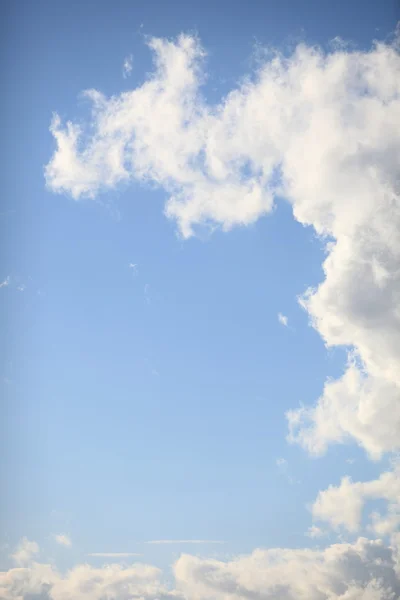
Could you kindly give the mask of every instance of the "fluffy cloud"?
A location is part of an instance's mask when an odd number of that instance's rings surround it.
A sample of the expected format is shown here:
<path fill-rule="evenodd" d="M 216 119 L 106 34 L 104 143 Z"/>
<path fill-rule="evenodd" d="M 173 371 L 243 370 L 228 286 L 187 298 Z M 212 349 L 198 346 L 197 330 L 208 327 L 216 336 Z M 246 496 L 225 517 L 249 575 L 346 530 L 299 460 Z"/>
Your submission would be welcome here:
<path fill-rule="evenodd" d="M 398 554 L 396 548 L 387 546 L 380 542 L 360 538 L 355 544 L 335 544 L 324 550 L 289 550 L 285 549 L 257 550 L 248 556 L 243 556 L 229 562 L 203 559 L 189 555 L 182 555 L 174 565 L 174 581 L 168 586 L 162 582 L 162 572 L 155 567 L 139 564 L 124 567 L 112 564 L 97 568 L 86 565 L 77 566 L 63 575 L 49 565 L 34 563 L 24 568 L 15 568 L 0 574 L 0 597 L 5 600 L 109 600 L 211 600 L 394 600 L 399 597 L 400 589 Z"/>
<path fill-rule="evenodd" d="M 14 563 L 19 566 L 23 566 L 31 562 L 32 558 L 39 552 L 39 547 L 36 542 L 30 541 L 26 538 L 23 538 L 20 543 L 15 552 L 12 556 Z"/>
<path fill-rule="evenodd" d="M 354 544 L 336 544 L 322 551 L 277 549 L 271 550 L 256 550 L 250 556 L 242 557 L 228 563 L 212 560 L 205 560 L 189 556 L 182 556 L 175 566 L 175 574 L 179 587 L 184 593 L 185 598 L 192 600 L 352 600 L 394 600 L 400 594 L 400 582 L 398 576 L 398 564 L 395 550 L 385 546 L 380 542 L 374 542 L 361 538 Z"/>
<path fill-rule="evenodd" d="M 76 566 L 64 575 L 57 571 L 52 565 L 33 562 L 32 561 L 23 568 L 15 568 L 5 572 L 0 572 L 0 599 L 5 600 L 105 600 L 140 600 L 167 600 L 167 598 L 176 597 L 175 593 L 168 590 L 160 580 L 162 574 L 160 570 L 152 566 L 137 564 L 124 567 L 117 564 L 109 564 L 99 568 L 94 568 L 86 564 Z M 29 542 L 38 551 L 38 546 L 33 542 Z M 25 546 L 29 541 L 24 540 Z"/>
<path fill-rule="evenodd" d="M 294 219 L 312 228 L 325 244 L 324 279 L 317 288 L 307 290 L 299 300 L 327 346 L 348 347 L 349 361 L 341 378 L 327 381 L 317 404 L 289 412 L 289 439 L 315 454 L 322 454 L 329 444 L 354 440 L 374 458 L 400 449 L 400 133 L 400 64 L 398 35 L 390 44 L 376 43 L 369 52 L 349 51 L 343 46 L 330 52 L 300 44 L 289 58 L 275 52 L 267 52 L 258 69 L 214 107 L 207 104 L 202 96 L 204 52 L 196 38 L 181 35 L 176 41 L 152 39 L 149 44 L 155 56 L 155 71 L 142 86 L 109 99 L 94 89 L 85 93 L 92 104 L 91 120 L 86 126 L 70 122 L 63 124 L 56 114 L 50 127 L 57 146 L 45 172 L 48 189 L 69 195 L 76 199 L 91 197 L 134 179 L 158 185 L 167 192 L 165 215 L 175 220 L 183 238 L 195 234 L 198 224 L 226 229 L 251 223 L 272 210 L 277 194 L 292 204 Z M 36 564 L 1 574 L 0 597 L 59 600 L 86 598 L 91 600 L 140 598 L 144 600 L 175 597 L 193 600 L 391 600 L 400 597 L 398 551 L 393 547 L 361 538 L 353 544 L 336 544 L 324 550 L 261 550 L 227 563 L 184 555 L 174 564 L 175 584 L 171 589 L 164 586 L 159 570 L 141 565 L 123 568 L 114 564 L 97 570 L 85 564 L 62 576 L 49 566 Z M 349 477 L 319 493 L 312 510 L 314 519 L 353 531 L 360 529 L 362 512 L 368 500 L 383 499 L 388 503 L 386 514 L 371 513 L 368 527 L 381 537 L 392 533 L 399 525 L 400 474 L 396 465 L 373 482 L 352 482 Z M 308 535 L 315 537 L 324 532 L 314 525 Z"/>
<path fill-rule="evenodd" d="M 70 194 L 73 198 L 90 197 L 133 179 L 148 181 L 164 188 L 169 195 L 164 213 L 175 220 L 183 237 L 191 236 L 199 223 L 228 228 L 249 224 L 272 210 L 276 194 L 283 195 L 292 204 L 294 219 L 312 227 L 326 244 L 325 277 L 319 286 L 304 293 L 301 302 L 327 346 L 346 346 L 352 353 L 343 376 L 335 381 L 328 381 L 316 405 L 289 412 L 289 438 L 316 454 L 323 454 L 328 444 L 354 439 L 374 458 L 400 448 L 400 189 L 399 177 L 400 153 L 400 73 L 399 36 L 390 43 L 376 43 L 369 52 L 348 50 L 342 45 L 327 53 L 301 43 L 289 58 L 275 52 L 267 52 L 261 66 L 216 106 L 207 105 L 200 92 L 203 76 L 204 52 L 196 38 L 182 35 L 175 41 L 152 39 L 149 43 L 155 58 L 155 71 L 142 86 L 109 99 L 94 89 L 85 93 L 92 103 L 92 117 L 87 129 L 70 121 L 64 125 L 56 114 L 50 128 L 58 146 L 45 171 L 47 185 L 52 191 Z"/>
<path fill-rule="evenodd" d="M 354 482 L 348 477 L 343 478 L 339 486 L 331 486 L 326 490 L 320 492 L 312 508 L 313 519 L 327 522 L 335 529 L 343 527 L 352 532 L 358 531 L 361 527 L 362 515 L 365 504 L 370 500 L 378 499 L 387 501 L 387 512 L 383 515 L 377 512 L 371 513 L 369 529 L 379 536 L 389 535 L 397 531 L 400 524 L 400 464 L 396 463 L 392 470 L 382 473 L 378 479 L 366 482 Z"/>

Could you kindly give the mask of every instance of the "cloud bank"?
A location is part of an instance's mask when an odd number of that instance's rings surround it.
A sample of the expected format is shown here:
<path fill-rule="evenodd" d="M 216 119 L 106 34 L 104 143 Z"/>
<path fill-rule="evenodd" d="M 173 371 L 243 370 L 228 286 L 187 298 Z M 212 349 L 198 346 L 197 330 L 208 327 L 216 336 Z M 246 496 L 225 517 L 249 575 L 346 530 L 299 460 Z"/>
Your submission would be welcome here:
<path fill-rule="evenodd" d="M 386 546 L 381 542 L 360 538 L 353 544 L 335 544 L 324 550 L 290 550 L 286 549 L 256 550 L 249 556 L 243 556 L 229 562 L 203 559 L 189 555 L 182 555 L 173 567 L 174 580 L 167 586 L 162 571 L 149 565 L 137 564 L 123 567 L 117 564 L 109 564 L 97 569 L 87 565 L 79 565 L 66 573 L 62 574 L 49 564 L 37 563 L 0 573 L 0 597 L 4 600 L 105 600 L 169 600 L 173 598 L 180 600 L 394 600 L 400 596 L 399 553 L 395 546 Z"/>

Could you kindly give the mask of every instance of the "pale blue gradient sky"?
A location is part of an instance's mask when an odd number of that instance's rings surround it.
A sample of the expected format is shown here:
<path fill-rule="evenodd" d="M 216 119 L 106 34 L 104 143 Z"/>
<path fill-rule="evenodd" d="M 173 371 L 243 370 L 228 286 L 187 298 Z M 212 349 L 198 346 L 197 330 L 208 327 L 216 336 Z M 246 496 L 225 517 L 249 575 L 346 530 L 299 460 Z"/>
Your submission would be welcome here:
<path fill-rule="evenodd" d="M 2 71 L 6 90 L 1 111 L 2 139 L 1 225 L 2 235 L 1 282 L 10 276 L 10 284 L 0 289 L 1 329 L 2 444 L 3 448 L 1 526 L 5 542 L 13 546 L 23 535 L 35 540 L 63 566 L 96 552 L 139 552 L 148 563 L 167 564 L 182 549 L 166 545 L 145 545 L 143 541 L 168 539 L 223 540 L 224 547 L 206 544 L 191 551 L 220 555 L 248 551 L 258 546 L 299 547 L 318 543 L 303 537 L 312 520 L 304 507 L 324 488 L 347 472 L 357 478 L 374 477 L 383 467 L 369 462 L 355 445 L 332 447 L 323 459 L 315 460 L 286 442 L 285 411 L 318 398 L 326 377 L 340 374 L 346 356 L 338 349 L 327 351 L 295 298 L 322 279 L 323 250 L 311 231 L 294 222 L 289 206 L 280 201 L 275 212 L 250 227 L 183 242 L 177 238 L 174 224 L 163 216 L 164 192 L 134 186 L 102 196 L 98 202 L 76 202 L 45 190 L 43 170 L 55 147 L 48 129 L 54 109 L 65 119 L 79 120 L 87 114 L 87 105 L 78 97 L 82 90 L 93 87 L 111 96 L 141 83 L 152 66 L 143 35 L 174 36 L 182 32 L 197 32 L 209 54 L 207 61 L 209 77 L 203 91 L 209 101 L 218 101 L 253 64 L 255 44 L 271 45 L 285 51 L 299 40 L 326 45 L 336 35 L 367 48 L 374 37 L 384 38 L 394 28 L 398 15 L 397 3 L 297 0 L 236 2 L 130 2 L 126 0 L 72 2 L 67 1 L 8 2 L 2 9 Z M 70 549 L 53 547 L 52 533 L 68 532 L 74 543 Z M 133 67 L 130 77 L 123 78 L 123 60 L 132 53 Z M 275 463 L 281 456 L 287 460 L 290 479 Z M 279 311 L 288 317 L 287 329 L 278 320 Z"/>

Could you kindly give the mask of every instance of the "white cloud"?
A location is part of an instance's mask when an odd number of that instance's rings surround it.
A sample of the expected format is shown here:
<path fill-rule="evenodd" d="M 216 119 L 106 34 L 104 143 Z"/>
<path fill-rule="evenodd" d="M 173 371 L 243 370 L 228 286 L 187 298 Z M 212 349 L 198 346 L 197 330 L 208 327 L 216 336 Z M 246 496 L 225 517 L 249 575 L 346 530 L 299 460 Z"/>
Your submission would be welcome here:
<path fill-rule="evenodd" d="M 88 553 L 88 556 L 94 557 L 111 558 L 124 558 L 137 556 L 141 556 L 142 555 L 137 553 L 123 552 L 97 552 L 95 553 Z"/>
<path fill-rule="evenodd" d="M 387 512 L 383 515 L 377 512 L 371 513 L 369 529 L 379 536 L 386 536 L 396 532 L 400 524 L 400 463 L 394 464 L 393 469 L 382 473 L 378 479 L 365 482 L 354 482 L 348 477 L 343 477 L 339 486 L 329 486 L 327 490 L 320 491 L 316 500 L 312 507 L 312 512 L 314 520 L 324 521 L 328 523 L 335 529 L 342 527 L 352 532 L 358 532 L 362 525 L 363 510 L 367 502 L 374 499 L 385 500 L 387 504 Z"/>
<path fill-rule="evenodd" d="M 289 439 L 320 455 L 330 443 L 341 443 L 353 437 L 374 459 L 400 448 L 400 189 L 398 170 L 400 159 L 400 60 L 397 36 L 392 43 L 378 43 L 368 52 L 347 49 L 341 42 L 329 53 L 301 43 L 289 58 L 270 51 L 260 68 L 216 106 L 208 106 L 200 95 L 204 52 L 196 38 L 182 35 L 175 42 L 153 38 L 149 43 L 155 58 L 155 71 L 141 87 L 109 99 L 95 90 L 85 93 L 94 106 L 88 132 L 70 121 L 64 125 L 56 114 L 50 127 L 58 146 L 46 169 L 46 183 L 52 191 L 70 194 L 73 198 L 90 197 L 132 179 L 149 180 L 165 189 L 169 196 L 164 213 L 175 221 L 183 237 L 192 236 L 198 224 L 219 226 L 224 230 L 251 223 L 272 210 L 275 195 L 285 196 L 292 206 L 295 220 L 310 226 L 327 242 L 323 283 L 303 295 L 301 302 L 327 346 L 343 345 L 353 351 L 344 375 L 335 381 L 328 381 L 316 405 L 288 413 Z"/>
<path fill-rule="evenodd" d="M 25 537 L 21 541 L 12 557 L 15 564 L 21 567 L 26 565 L 30 563 L 35 555 L 39 554 L 39 547 L 37 543 L 29 540 Z"/>
<path fill-rule="evenodd" d="M 395 598 L 400 591 L 398 577 L 395 570 L 396 566 L 394 552 L 380 543 L 361 539 L 353 545 L 347 544 L 333 545 L 322 551 L 277 549 L 271 550 L 257 550 L 247 557 L 241 557 L 228 563 L 212 560 L 205 560 L 189 556 L 181 556 L 175 567 L 175 575 L 186 598 L 193 600 L 325 600 L 373 600 Z"/>
<path fill-rule="evenodd" d="M 278 320 L 283 326 L 287 327 L 288 325 L 288 317 L 282 314 L 283 313 L 278 313 Z"/>
<path fill-rule="evenodd" d="M 97 600 L 131 600 L 135 598 L 147 600 L 261 600 L 395 600 L 400 595 L 399 558 L 397 547 L 386 546 L 381 542 L 361 538 L 353 544 L 335 544 L 323 550 L 292 550 L 286 549 L 256 550 L 251 554 L 226 562 L 182 554 L 173 567 L 174 580 L 168 585 L 163 582 L 167 579 L 159 569 L 148 565 L 136 564 L 127 567 L 112 563 L 97 569 L 87 565 L 78 565 L 63 575 L 50 565 L 35 563 L 29 568 L 16 568 L 0 573 L 0 597 L 4 600 Z"/>
<path fill-rule="evenodd" d="M 314 407 L 302 407 L 295 411 L 289 411 L 287 415 L 289 424 L 289 441 L 298 442 L 310 452 L 317 455 L 324 453 L 329 443 L 336 442 L 344 442 L 352 438 L 367 450 L 371 458 L 379 460 L 384 452 L 395 452 L 400 446 L 400 409 L 399 386 L 388 377 L 370 375 L 365 364 L 361 367 L 354 361 L 350 360 L 344 375 L 336 380 L 327 380 L 323 393 Z"/>
<path fill-rule="evenodd" d="M 12 569 L 6 572 L 0 573 L 0 597 L 4 600 L 26 600 L 30 599 L 41 600 L 105 600 L 131 600 L 135 598 L 142 600 L 164 600 L 177 597 L 174 593 L 170 593 L 160 581 L 161 572 L 156 568 L 151 566 L 138 564 L 127 567 L 116 564 L 109 564 L 97 569 L 85 564 L 79 565 L 62 575 L 49 564 L 36 564 L 31 567 L 23 569 Z"/>
<path fill-rule="evenodd" d="M 54 537 L 55 541 L 60 545 L 67 547 L 71 547 L 72 546 L 72 542 L 69 536 L 65 534 L 55 534 Z"/>
<path fill-rule="evenodd" d="M 208 106 L 201 96 L 203 51 L 197 39 L 181 35 L 176 42 L 152 38 L 149 44 L 155 55 L 155 73 L 140 87 L 110 99 L 92 89 L 85 94 L 94 106 L 88 128 L 68 121 L 64 126 L 56 114 L 50 127 L 58 147 L 46 168 L 47 186 L 55 192 L 69 194 L 74 198 L 91 197 L 134 179 L 153 182 L 167 191 L 166 216 L 175 220 L 182 237 L 191 237 L 199 224 L 230 230 L 233 226 L 250 224 L 272 210 L 275 195 L 285 196 L 292 206 L 294 218 L 304 225 L 310 225 L 326 244 L 323 283 L 302 295 L 300 302 L 327 346 L 343 346 L 349 348 L 349 362 L 342 377 L 327 382 L 316 405 L 289 412 L 289 439 L 320 455 L 331 444 L 353 439 L 374 458 L 400 449 L 400 186 L 398 177 L 400 157 L 400 61 L 397 37 L 392 44 L 376 44 L 369 52 L 348 50 L 340 43 L 329 53 L 301 44 L 289 58 L 270 52 L 258 72 L 253 74 L 216 106 Z M 136 595 L 143 598 L 182 597 L 192 600 L 393 600 L 400 596 L 398 552 L 395 548 L 360 538 L 355 544 L 336 544 L 324 550 L 261 550 L 227 563 L 183 555 L 175 566 L 176 589 L 168 591 L 161 583 L 156 569 L 142 589 L 129 570 L 114 566 L 110 571 L 78 567 L 65 577 L 46 570 L 47 597 L 56 600 L 103 597 L 124 599 Z M 399 474 L 396 466 L 372 482 L 354 482 L 344 477 L 339 485 L 320 492 L 313 506 L 313 517 L 337 528 L 359 531 L 365 504 L 371 499 L 386 499 L 387 512 L 370 514 L 369 528 L 378 535 L 390 535 L 399 525 Z M 199 540 L 153 540 L 153 544 L 211 543 Z M 322 530 L 314 524 L 308 534 L 316 538 Z M 278 467 L 287 471 L 287 461 L 278 458 Z M 131 583 L 120 587 L 125 575 Z M 94 581 L 88 593 L 87 580 Z M 32 581 L 41 581 L 37 573 Z"/>
<path fill-rule="evenodd" d="M 0 281 L 0 288 L 7 287 L 11 287 L 16 290 L 20 292 L 25 292 L 26 288 L 27 287 L 25 283 L 21 282 L 21 278 L 12 276 L 14 277 L 7 276 L 1 283 Z"/>
<path fill-rule="evenodd" d="M 132 54 L 128 56 L 124 59 L 122 74 L 123 72 L 123 77 L 126 78 L 130 76 L 133 68 L 133 56 Z"/>

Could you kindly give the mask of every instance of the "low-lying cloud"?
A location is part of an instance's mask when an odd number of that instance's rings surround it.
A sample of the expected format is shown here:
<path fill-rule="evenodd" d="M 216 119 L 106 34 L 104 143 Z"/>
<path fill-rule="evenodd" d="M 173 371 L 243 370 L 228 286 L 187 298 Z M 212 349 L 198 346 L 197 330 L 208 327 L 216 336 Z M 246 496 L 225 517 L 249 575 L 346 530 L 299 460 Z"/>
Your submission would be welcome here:
<path fill-rule="evenodd" d="M 335 544 L 323 550 L 260 549 L 247 556 L 241 556 L 228 562 L 204 559 L 189 555 L 182 555 L 173 566 L 174 580 L 167 585 L 167 577 L 157 568 L 139 563 L 128 566 L 108 564 L 96 569 L 88 564 L 79 565 L 65 573 L 60 573 L 52 565 L 36 562 L 22 568 L 16 568 L 0 573 L 0 597 L 4 600 L 105 600 L 170 600 L 174 598 L 178 600 L 395 600 L 400 596 L 399 559 L 398 549 L 394 546 L 387 546 L 380 542 L 361 538 L 352 544 Z"/>

